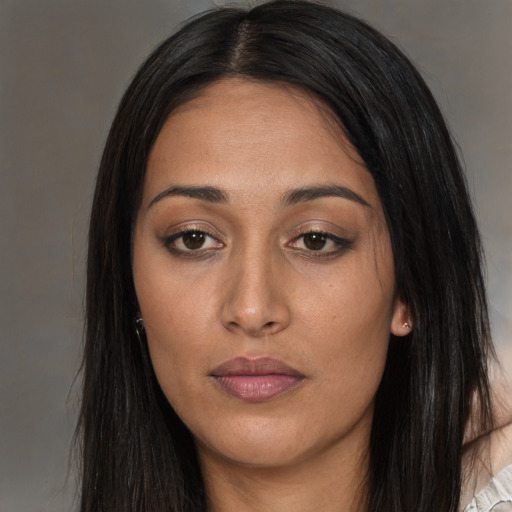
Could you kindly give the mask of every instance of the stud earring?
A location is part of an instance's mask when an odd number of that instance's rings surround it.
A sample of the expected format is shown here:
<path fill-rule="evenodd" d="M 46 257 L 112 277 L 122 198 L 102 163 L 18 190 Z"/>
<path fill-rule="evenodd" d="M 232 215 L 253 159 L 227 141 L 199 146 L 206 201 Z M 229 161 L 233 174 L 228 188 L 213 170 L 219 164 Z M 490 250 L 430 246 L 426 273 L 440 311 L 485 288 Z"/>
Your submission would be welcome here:
<path fill-rule="evenodd" d="M 411 329 L 411 325 L 410 320 L 408 320 L 404 322 L 402 326 L 405 329 L 409 329 L 407 330 Z"/>
<path fill-rule="evenodd" d="M 138 312 L 134 320 L 136 333 L 140 340 L 140 337 L 144 330 L 144 322 L 140 312 Z"/>

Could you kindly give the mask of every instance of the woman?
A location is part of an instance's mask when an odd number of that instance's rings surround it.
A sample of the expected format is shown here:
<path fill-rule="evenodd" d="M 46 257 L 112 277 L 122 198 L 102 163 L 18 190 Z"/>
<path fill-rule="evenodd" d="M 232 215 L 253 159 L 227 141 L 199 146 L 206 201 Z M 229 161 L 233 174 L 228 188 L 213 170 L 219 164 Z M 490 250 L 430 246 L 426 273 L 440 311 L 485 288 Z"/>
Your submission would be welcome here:
<path fill-rule="evenodd" d="M 80 426 L 83 467 L 82 510 L 221 511 L 225 510 L 454 511 L 466 505 L 477 489 L 482 459 L 496 473 L 485 442 L 494 426 L 486 361 L 492 352 L 480 258 L 481 247 L 462 172 L 440 112 L 418 72 L 389 41 L 362 22 L 330 8 L 303 1 L 276 1 L 248 10 L 225 8 L 198 17 L 159 47 L 142 66 L 122 100 L 103 154 L 92 211 L 89 246 L 84 390 Z"/>

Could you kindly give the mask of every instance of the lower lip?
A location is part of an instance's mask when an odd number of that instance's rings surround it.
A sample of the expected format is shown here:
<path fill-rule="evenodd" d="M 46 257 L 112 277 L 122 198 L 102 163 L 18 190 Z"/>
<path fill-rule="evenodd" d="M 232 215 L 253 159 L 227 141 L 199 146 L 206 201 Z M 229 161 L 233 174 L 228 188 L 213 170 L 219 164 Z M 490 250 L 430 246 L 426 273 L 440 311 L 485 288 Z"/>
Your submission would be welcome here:
<path fill-rule="evenodd" d="M 216 376 L 215 379 L 226 392 L 232 396 L 247 402 L 260 402 L 272 399 L 296 387 L 303 379 L 302 377 L 280 374 L 269 374 L 267 375 L 232 375 Z"/>

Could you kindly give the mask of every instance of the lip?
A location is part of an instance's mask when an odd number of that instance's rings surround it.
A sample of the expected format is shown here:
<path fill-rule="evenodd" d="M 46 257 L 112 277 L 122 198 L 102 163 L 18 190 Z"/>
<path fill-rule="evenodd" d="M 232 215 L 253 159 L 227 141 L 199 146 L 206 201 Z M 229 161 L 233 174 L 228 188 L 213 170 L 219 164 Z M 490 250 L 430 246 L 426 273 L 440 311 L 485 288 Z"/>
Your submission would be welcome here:
<path fill-rule="evenodd" d="M 262 402 L 279 396 L 295 388 L 304 380 L 305 376 L 293 368 L 278 359 L 267 357 L 252 358 L 238 357 L 220 364 L 210 374 L 225 392 L 234 397 L 247 402 Z"/>

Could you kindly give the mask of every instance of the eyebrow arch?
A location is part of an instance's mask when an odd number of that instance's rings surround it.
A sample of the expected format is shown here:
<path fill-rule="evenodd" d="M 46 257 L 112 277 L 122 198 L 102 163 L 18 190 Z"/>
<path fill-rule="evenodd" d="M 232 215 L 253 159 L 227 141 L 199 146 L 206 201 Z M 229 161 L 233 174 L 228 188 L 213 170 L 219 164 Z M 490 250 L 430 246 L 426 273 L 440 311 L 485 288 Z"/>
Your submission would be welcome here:
<path fill-rule="evenodd" d="M 364 206 L 371 208 L 371 205 L 355 192 L 346 187 L 332 184 L 333 185 L 325 185 L 300 188 L 289 191 L 283 197 L 281 201 L 283 206 L 292 206 L 296 204 L 313 200 L 325 197 L 338 197 L 353 201 Z"/>
<path fill-rule="evenodd" d="M 172 196 L 178 196 L 194 198 L 214 203 L 218 203 L 225 204 L 229 202 L 229 198 L 227 194 L 220 189 L 210 186 L 181 186 L 171 186 L 152 199 L 148 206 L 148 210 L 155 204 L 167 197 Z"/>

